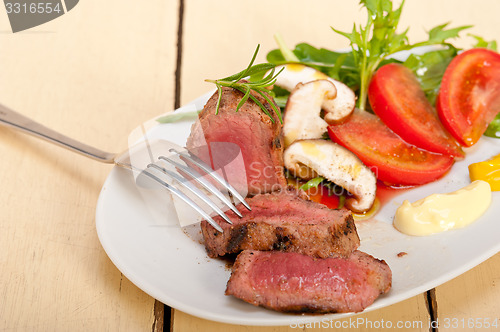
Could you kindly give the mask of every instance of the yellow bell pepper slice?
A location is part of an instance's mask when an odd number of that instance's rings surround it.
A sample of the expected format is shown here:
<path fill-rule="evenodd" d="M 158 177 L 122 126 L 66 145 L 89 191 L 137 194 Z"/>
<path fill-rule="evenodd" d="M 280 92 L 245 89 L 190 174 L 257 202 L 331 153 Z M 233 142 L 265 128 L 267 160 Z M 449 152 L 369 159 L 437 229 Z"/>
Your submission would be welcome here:
<path fill-rule="evenodd" d="M 500 154 L 485 161 L 471 164 L 468 166 L 469 174 L 471 181 L 480 180 L 485 181 L 489 183 L 492 191 L 500 191 Z"/>

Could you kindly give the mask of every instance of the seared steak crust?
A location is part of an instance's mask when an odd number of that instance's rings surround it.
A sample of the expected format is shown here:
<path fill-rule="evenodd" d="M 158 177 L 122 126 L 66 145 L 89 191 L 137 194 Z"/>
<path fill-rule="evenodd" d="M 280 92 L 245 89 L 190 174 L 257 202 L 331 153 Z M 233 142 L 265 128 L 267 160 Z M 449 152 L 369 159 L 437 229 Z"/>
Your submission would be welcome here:
<path fill-rule="evenodd" d="M 237 105 L 244 95 L 235 89 L 223 87 L 221 100 L 218 114 L 215 114 L 218 97 L 217 92 L 210 98 L 199 115 L 199 120 L 193 126 L 186 145 L 188 149 L 196 151 L 197 147 L 209 145 L 213 142 L 224 142 L 235 143 L 240 147 L 245 167 L 249 196 L 278 190 L 286 186 L 286 180 L 284 176 L 283 159 L 283 140 L 282 125 L 278 117 L 263 97 L 256 93 L 252 93 L 266 108 L 273 118 L 274 122 L 260 108 L 257 104 L 249 98 L 236 113 Z M 207 152 L 197 155 L 210 165 Z"/>
<path fill-rule="evenodd" d="M 359 312 L 371 304 L 381 294 L 388 292 L 391 286 L 392 278 L 391 270 L 385 262 L 360 251 L 355 251 L 347 258 L 338 256 L 324 259 L 319 259 L 296 253 L 287 253 L 275 251 L 264 252 L 247 250 L 239 254 L 234 264 L 231 276 L 226 289 L 226 295 L 232 295 L 252 304 L 283 312 L 304 313 L 318 313 Z"/>
<path fill-rule="evenodd" d="M 220 233 L 204 220 L 201 227 L 208 255 L 213 258 L 242 251 L 247 249 L 260 250 L 276 250 L 288 252 L 296 252 L 317 257 L 329 257 L 335 254 L 347 256 L 359 246 L 359 239 L 351 213 L 347 210 L 332 210 L 321 204 L 304 199 L 303 192 L 290 189 L 270 194 L 263 194 L 247 199 L 252 209 L 250 212 L 240 204 L 237 208 L 244 214 L 242 219 L 229 210 L 227 214 L 232 221 L 233 225 L 227 223 L 219 216 L 214 218 L 221 226 L 225 232 Z"/>

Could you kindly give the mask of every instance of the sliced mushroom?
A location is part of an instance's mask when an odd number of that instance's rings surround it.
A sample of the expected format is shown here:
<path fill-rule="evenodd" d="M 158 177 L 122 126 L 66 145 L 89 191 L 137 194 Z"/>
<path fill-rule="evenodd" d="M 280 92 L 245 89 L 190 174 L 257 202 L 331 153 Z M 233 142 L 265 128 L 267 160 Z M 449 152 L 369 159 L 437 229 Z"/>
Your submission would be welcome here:
<path fill-rule="evenodd" d="M 355 106 L 355 94 L 348 86 L 340 82 L 313 68 L 299 64 L 287 64 L 276 67 L 277 72 L 284 67 L 283 71 L 278 76 L 275 84 L 289 91 L 292 91 L 298 83 L 305 83 L 317 80 L 327 80 L 333 83 L 337 90 L 337 98 L 325 100 L 322 106 L 325 109 L 326 113 L 324 118 L 327 123 L 331 124 L 340 120 L 348 116 L 353 110 Z"/>
<path fill-rule="evenodd" d="M 312 179 L 317 176 L 321 176 L 338 185 L 345 189 L 355 197 L 348 198 L 345 203 L 347 207 L 356 212 L 363 212 L 369 210 L 375 201 L 376 191 L 376 177 L 368 167 L 362 163 L 360 159 L 350 151 L 343 147 L 331 141 L 316 139 L 314 140 L 308 140 L 296 141 L 285 150 L 284 155 L 284 163 L 286 168 L 293 174 L 306 180 Z"/>
<path fill-rule="evenodd" d="M 327 130 L 328 124 L 320 116 L 322 105 L 325 100 L 331 100 L 336 97 L 336 89 L 334 85 L 327 80 L 319 80 L 303 84 L 298 83 L 289 96 L 285 109 L 284 122 L 283 128 L 285 148 L 296 140 L 303 139 L 308 139 L 321 138 Z"/>

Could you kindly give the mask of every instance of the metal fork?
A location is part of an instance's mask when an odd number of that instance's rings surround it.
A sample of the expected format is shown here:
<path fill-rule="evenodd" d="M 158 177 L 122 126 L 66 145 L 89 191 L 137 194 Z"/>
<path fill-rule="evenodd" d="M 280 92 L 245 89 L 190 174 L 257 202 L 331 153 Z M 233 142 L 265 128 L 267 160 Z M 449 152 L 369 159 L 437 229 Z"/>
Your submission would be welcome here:
<path fill-rule="evenodd" d="M 161 178 L 159 174 L 165 175 L 190 192 L 206 204 L 227 222 L 232 224 L 232 222 L 217 204 L 213 201 L 199 188 L 192 183 L 193 180 L 217 198 L 237 215 L 242 216 L 238 210 L 224 194 L 211 183 L 204 178 L 200 171 L 204 172 L 228 191 L 229 195 L 237 199 L 250 211 L 251 208 L 238 191 L 208 165 L 188 150 L 182 151 L 173 148 L 169 151 L 178 156 L 181 160 L 186 161 L 184 165 L 174 158 L 167 156 L 160 156 L 157 161 L 150 163 L 143 169 L 137 169 L 125 154 L 121 154 L 106 152 L 75 140 L 42 125 L 0 104 L 0 124 L 13 128 L 55 144 L 92 159 L 105 163 L 113 163 L 119 166 L 135 171 L 155 181 L 193 208 L 197 212 L 218 231 L 223 232 L 221 226 L 200 206 L 181 190 L 174 185 Z M 174 166 L 178 173 L 168 169 L 167 164 Z M 188 164 L 196 165 L 197 170 Z"/>

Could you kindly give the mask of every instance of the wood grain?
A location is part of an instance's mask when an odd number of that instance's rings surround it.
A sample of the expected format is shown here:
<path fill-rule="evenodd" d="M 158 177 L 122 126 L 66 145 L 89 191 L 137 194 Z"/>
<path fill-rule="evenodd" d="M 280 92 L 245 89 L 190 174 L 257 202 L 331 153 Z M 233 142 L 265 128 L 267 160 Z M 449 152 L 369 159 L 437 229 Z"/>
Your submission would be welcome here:
<path fill-rule="evenodd" d="M 482 264 L 447 283 L 444 284 L 436 289 L 437 307 L 439 322 L 439 331 L 475 330 L 478 331 L 498 331 L 500 327 L 500 254 L 497 254 Z M 489 322 L 490 328 L 486 327 L 487 322 Z"/>
<path fill-rule="evenodd" d="M 95 229 L 95 208 L 100 189 L 111 167 L 76 155 L 70 152 L 11 130 L 0 128 L 0 267 L 0 331 L 151 331 L 154 325 L 159 331 L 163 329 L 154 314 L 155 301 L 126 279 L 110 261 L 99 243 Z M 149 1 L 146 6 L 136 1 L 122 0 L 108 1 L 86 0 L 79 3 L 72 11 L 51 22 L 24 32 L 12 34 L 4 11 L 0 10 L 1 78 L 0 101 L 9 107 L 69 136 L 100 148 L 117 152 L 126 149 L 128 133 L 142 122 L 173 108 L 177 11 L 177 2 Z"/>
<path fill-rule="evenodd" d="M 177 310 L 176 309 L 173 318 L 173 332 L 196 331 L 212 332 L 223 331 L 232 331 L 279 332 L 306 331 L 311 332 L 323 331 L 327 329 L 336 329 L 344 331 L 377 331 L 386 330 L 387 325 L 397 327 L 397 324 L 407 324 L 408 330 L 415 331 L 429 331 L 429 317 L 426 311 L 426 305 L 423 296 L 417 296 L 392 306 L 375 311 L 364 313 L 348 318 L 333 321 L 326 319 L 319 322 L 307 324 L 298 324 L 287 326 L 248 326 L 234 325 L 205 320 L 187 314 Z"/>

